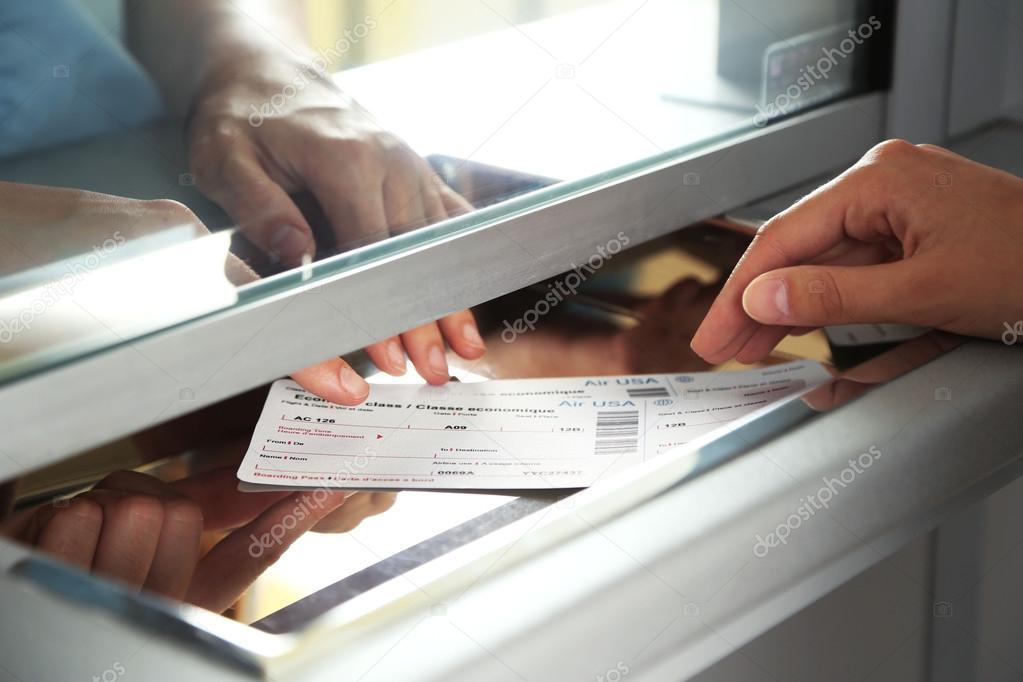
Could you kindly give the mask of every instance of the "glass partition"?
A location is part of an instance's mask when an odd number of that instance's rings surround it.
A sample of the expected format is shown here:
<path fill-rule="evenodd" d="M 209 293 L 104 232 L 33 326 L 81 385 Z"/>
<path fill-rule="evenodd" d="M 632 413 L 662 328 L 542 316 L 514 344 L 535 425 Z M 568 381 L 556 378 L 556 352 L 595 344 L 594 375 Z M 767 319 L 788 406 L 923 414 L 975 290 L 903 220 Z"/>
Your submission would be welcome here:
<path fill-rule="evenodd" d="M 0 111 L 3 264 L 0 273 L 0 380 L 12 379 L 211 314 L 254 302 L 386 258 L 410 257 L 424 244 L 546 206 L 769 126 L 831 101 L 885 86 L 887 46 L 894 29 L 888 11 L 871 3 L 727 0 L 419 2 L 399 0 L 309 0 L 299 12 L 297 3 L 193 3 L 210 11 L 196 16 L 160 0 L 66 2 L 57 3 L 52 21 L 30 2 L 0 10 L 0 48 L 12 56 L 11 86 Z M 160 47 L 168 41 L 196 46 L 197 58 L 169 57 Z M 702 193 L 701 175 L 690 173 L 683 184 Z"/>
<path fill-rule="evenodd" d="M 0 533 L 18 542 L 25 541 L 24 519 L 53 504 L 58 508 L 114 468 L 129 466 L 178 491 L 195 490 L 200 481 L 216 512 L 203 536 L 203 551 L 219 562 L 233 545 L 232 570 L 198 571 L 192 581 L 200 586 L 179 599 L 205 606 L 269 633 L 299 632 L 322 615 L 387 583 L 402 582 L 404 574 L 497 532 L 529 516 L 547 520 L 576 509 L 577 500 L 614 500 L 614 508 L 629 509 L 664 491 L 688 481 L 819 414 L 839 409 L 873 387 L 887 382 L 959 346 L 960 338 L 932 331 L 902 343 L 831 347 L 822 330 L 787 339 L 759 366 L 767 371 L 784 363 L 821 364 L 834 378 L 809 391 L 805 386 L 772 407 L 736 420 L 721 419 L 713 431 L 680 441 L 637 466 L 604 475 L 589 492 L 551 488 L 498 494 L 462 491 L 360 490 L 310 532 L 280 547 L 279 561 L 263 573 L 276 546 L 260 544 L 261 510 L 276 513 L 274 503 L 291 504 L 281 524 L 302 520 L 288 492 L 238 493 L 238 467 L 268 392 L 264 387 L 147 430 L 126 440 L 23 478 L 19 484 L 17 510 L 0 525 Z M 710 377 L 727 379 L 729 370 L 748 369 L 734 362 L 712 367 L 689 350 L 689 341 L 734 263 L 747 247 L 751 233 L 738 225 L 717 221 L 691 227 L 625 252 L 588 281 L 572 299 L 554 308 L 510 343 L 511 320 L 528 320 L 538 294 L 564 278 L 535 285 L 481 305 L 476 311 L 492 350 L 482 360 L 457 362 L 453 372 L 458 381 L 473 382 L 489 379 L 674 375 L 711 372 Z M 638 391 L 636 401 L 700 410 L 699 400 Z M 65 589 L 65 580 L 48 570 L 35 577 L 55 589 Z M 367 369 L 371 384 L 410 382 Z M 233 501 L 226 519 L 213 497 Z M 534 403 L 552 405 L 560 399 L 539 394 Z M 647 426 L 651 431 L 666 425 L 660 421 Z M 107 482 L 116 488 L 131 480 Z M 232 599 L 214 599 L 221 592 Z"/>

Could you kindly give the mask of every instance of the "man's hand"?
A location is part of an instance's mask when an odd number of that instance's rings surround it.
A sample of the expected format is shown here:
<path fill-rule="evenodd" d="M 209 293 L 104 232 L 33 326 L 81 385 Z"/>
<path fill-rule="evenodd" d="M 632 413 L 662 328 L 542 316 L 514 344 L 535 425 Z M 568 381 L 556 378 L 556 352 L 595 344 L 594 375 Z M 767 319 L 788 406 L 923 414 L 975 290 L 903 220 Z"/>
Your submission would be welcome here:
<path fill-rule="evenodd" d="M 876 146 L 849 170 L 766 223 L 743 256 L 693 339 L 692 348 L 709 362 L 720 363 L 735 357 L 742 362 L 757 362 L 793 329 L 855 323 L 906 323 L 988 338 L 999 338 L 1007 325 L 1023 319 L 1023 299 L 1016 286 L 1023 261 L 1023 180 L 933 146 L 889 141 Z"/>
<path fill-rule="evenodd" d="M 333 84 L 307 42 L 304 3 L 287 0 L 148 0 L 126 4 L 126 35 L 132 50 L 158 83 L 175 113 L 190 116 L 189 137 L 191 163 L 200 189 L 223 207 L 251 240 L 284 263 L 294 265 L 315 251 L 311 227 L 289 195 L 302 192 L 314 195 L 329 221 L 337 244 L 353 246 L 470 211 L 469 203 L 446 186 L 406 144 L 383 129 L 355 102 Z M 444 341 L 460 356 L 473 360 L 484 355 L 484 346 L 471 312 L 463 312 L 378 343 L 366 350 L 381 369 L 397 376 L 405 372 L 405 350 L 420 374 L 431 384 L 443 384 L 449 377 Z M 346 403 L 359 402 L 369 389 L 354 373 L 344 372 Z"/>
<path fill-rule="evenodd" d="M 468 212 L 471 206 L 441 181 L 426 162 L 395 136 L 381 129 L 359 105 L 329 82 L 293 61 L 259 66 L 242 61 L 213 75 L 199 94 L 190 131 L 192 167 L 200 189 L 221 205 L 254 243 L 287 264 L 296 265 L 315 251 L 312 228 L 289 195 L 302 191 L 311 191 L 323 208 L 339 245 L 360 245 Z M 484 354 L 484 345 L 471 312 L 463 311 L 371 346 L 367 351 L 378 367 L 396 376 L 405 373 L 405 350 L 420 374 L 431 384 L 443 384 L 450 376 L 444 353 L 445 340 L 459 356 L 474 360 Z M 255 118 L 253 113 L 277 97 L 299 75 L 308 80 L 283 107 Z M 355 375 L 344 375 L 348 395 L 364 395 L 369 390 Z"/>
<path fill-rule="evenodd" d="M 471 211 L 471 205 L 441 181 L 428 164 L 401 140 L 379 126 L 368 112 L 331 82 L 329 76 L 300 61 L 277 56 L 269 63 L 259 59 L 241 60 L 213 71 L 197 95 L 189 131 L 191 165 L 200 189 L 223 207 L 252 242 L 290 266 L 298 265 L 315 251 L 313 229 L 289 195 L 310 191 L 324 209 L 337 244 L 342 248 L 362 245 Z"/>

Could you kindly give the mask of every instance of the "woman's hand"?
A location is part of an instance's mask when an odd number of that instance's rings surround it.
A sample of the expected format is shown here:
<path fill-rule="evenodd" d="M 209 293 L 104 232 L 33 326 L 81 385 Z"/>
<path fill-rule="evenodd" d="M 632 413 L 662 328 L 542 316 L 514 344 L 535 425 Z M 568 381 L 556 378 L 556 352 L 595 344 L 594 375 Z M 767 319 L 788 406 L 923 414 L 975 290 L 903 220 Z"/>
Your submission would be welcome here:
<path fill-rule="evenodd" d="M 718 363 L 734 358 L 746 363 L 760 360 L 792 329 L 854 323 L 903 323 L 932 327 L 952 332 L 995 339 L 1023 317 L 1023 299 L 1018 286 L 1023 255 L 1023 179 L 971 161 L 941 148 L 890 140 L 872 149 L 854 167 L 764 224 L 693 337 L 692 348 L 709 362 Z"/>
<path fill-rule="evenodd" d="M 0 533 L 34 547 L 71 564 L 129 585 L 219 612 L 228 609 L 268 567 L 274 563 L 294 541 L 310 529 L 348 531 L 365 518 L 388 509 L 394 495 L 373 499 L 376 494 L 329 491 L 239 493 L 233 466 L 169 483 L 130 470 L 113 473 L 87 492 L 70 499 L 65 506 L 46 505 L 17 515 L 0 527 Z M 200 550 L 203 531 L 231 531 L 205 554 Z"/>

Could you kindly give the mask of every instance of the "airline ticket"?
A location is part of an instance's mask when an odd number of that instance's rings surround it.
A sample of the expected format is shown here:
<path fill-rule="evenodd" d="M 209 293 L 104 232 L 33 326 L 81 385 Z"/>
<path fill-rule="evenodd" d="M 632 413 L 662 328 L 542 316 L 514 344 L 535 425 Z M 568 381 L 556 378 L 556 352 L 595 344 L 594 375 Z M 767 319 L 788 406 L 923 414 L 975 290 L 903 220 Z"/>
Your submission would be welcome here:
<path fill-rule="evenodd" d="M 291 380 L 278 380 L 272 386 L 249 447 L 237 474 L 244 490 L 327 487 L 360 490 L 513 490 L 581 488 L 675 448 L 758 410 L 770 409 L 827 381 L 831 374 L 817 362 L 802 361 L 733 372 L 497 380 L 440 386 L 387 384 L 373 385 L 367 401 L 357 406 L 338 406 L 308 392 Z"/>

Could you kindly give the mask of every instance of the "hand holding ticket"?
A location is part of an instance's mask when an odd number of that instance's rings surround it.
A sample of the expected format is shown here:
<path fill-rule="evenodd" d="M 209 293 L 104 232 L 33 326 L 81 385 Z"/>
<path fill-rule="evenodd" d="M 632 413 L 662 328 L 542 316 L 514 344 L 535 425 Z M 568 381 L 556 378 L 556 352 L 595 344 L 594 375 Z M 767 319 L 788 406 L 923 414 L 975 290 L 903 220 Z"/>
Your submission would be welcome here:
<path fill-rule="evenodd" d="M 360 489 L 507 490 L 580 488 L 668 451 L 739 418 L 820 385 L 831 376 L 819 363 L 804 361 L 745 371 L 523 380 L 501 380 L 441 386 L 415 385 L 374 385 L 365 404 L 344 407 L 319 398 L 288 379 L 274 382 L 238 474 L 244 489 L 328 487 Z"/>

